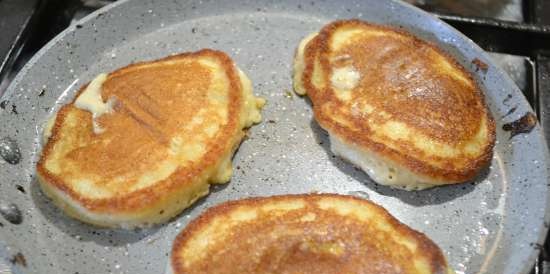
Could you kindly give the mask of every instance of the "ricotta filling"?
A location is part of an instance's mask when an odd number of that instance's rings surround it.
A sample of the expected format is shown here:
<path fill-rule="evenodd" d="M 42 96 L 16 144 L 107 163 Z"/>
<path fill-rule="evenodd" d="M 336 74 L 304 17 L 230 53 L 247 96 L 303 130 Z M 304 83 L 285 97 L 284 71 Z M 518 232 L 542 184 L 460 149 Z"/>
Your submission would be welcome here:
<path fill-rule="evenodd" d="M 336 89 L 343 90 L 353 90 L 358 84 L 361 77 L 360 73 L 352 66 L 350 64 L 349 66 L 334 68 L 332 72 L 331 78 L 331 82 L 332 86 Z"/>
<path fill-rule="evenodd" d="M 115 97 L 108 98 L 107 102 L 103 102 L 101 95 L 101 88 L 103 84 L 107 79 L 107 73 L 101 73 L 92 80 L 86 88 L 79 96 L 75 101 L 74 105 L 78 108 L 84 110 L 88 111 L 92 113 L 93 125 L 93 130 L 95 134 L 99 134 L 105 131 L 96 120 L 105 113 L 110 113 L 113 111 L 113 107 L 115 103 Z"/>

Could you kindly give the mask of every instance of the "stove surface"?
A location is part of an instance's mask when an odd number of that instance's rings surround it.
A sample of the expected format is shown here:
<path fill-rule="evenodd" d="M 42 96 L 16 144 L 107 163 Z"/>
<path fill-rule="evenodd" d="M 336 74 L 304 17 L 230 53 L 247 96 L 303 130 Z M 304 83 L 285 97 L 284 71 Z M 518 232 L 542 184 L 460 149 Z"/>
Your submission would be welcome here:
<path fill-rule="evenodd" d="M 527 0 L 459 0 L 405 0 L 408 2 L 428 11 L 433 12 L 444 13 L 465 16 L 483 17 L 509 21 L 522 22 L 524 21 L 523 1 Z"/>

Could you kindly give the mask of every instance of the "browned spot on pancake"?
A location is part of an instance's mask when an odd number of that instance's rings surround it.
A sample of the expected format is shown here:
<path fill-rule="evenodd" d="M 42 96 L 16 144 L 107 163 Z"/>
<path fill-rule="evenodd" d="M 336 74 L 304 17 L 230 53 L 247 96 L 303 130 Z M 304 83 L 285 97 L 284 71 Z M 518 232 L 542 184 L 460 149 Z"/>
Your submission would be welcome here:
<path fill-rule="evenodd" d="M 181 130 L 202 107 L 208 105 L 207 99 L 204 95 L 211 79 L 210 72 L 197 62 L 181 64 L 167 65 L 160 68 L 154 67 L 146 70 L 138 70 L 118 75 L 111 75 L 103 85 L 102 96 L 104 101 L 113 96 L 117 99 L 114 113 L 100 116 L 99 123 L 106 130 L 101 134 L 91 133 L 83 136 L 82 142 L 88 144 L 70 153 L 69 158 L 83 167 L 81 172 L 100 175 L 97 183 L 102 186 L 113 180 L 114 177 L 124 174 L 128 181 L 134 181 L 143 174 L 143 170 L 155 165 L 166 157 L 166 150 L 169 146 L 171 137 Z M 92 119 L 83 119 L 83 121 L 91 126 Z M 82 111 L 84 116 L 90 116 L 89 112 Z M 119 184 L 113 185 L 113 189 L 120 188 Z M 134 159 L 129 161 L 124 159 Z"/>
<path fill-rule="evenodd" d="M 372 117 L 380 123 L 389 120 L 400 121 L 419 130 L 430 137 L 439 141 L 453 145 L 459 144 L 463 140 L 473 137 L 479 127 L 479 120 L 477 114 L 484 111 L 475 88 L 449 77 L 433 65 L 431 46 L 407 36 L 402 40 L 391 37 L 367 37 L 353 42 L 339 51 L 329 54 L 332 56 L 349 55 L 353 61 L 353 65 L 359 72 L 362 77 L 359 85 L 352 93 L 352 101 L 368 104 L 391 115 L 387 118 L 378 116 Z"/>

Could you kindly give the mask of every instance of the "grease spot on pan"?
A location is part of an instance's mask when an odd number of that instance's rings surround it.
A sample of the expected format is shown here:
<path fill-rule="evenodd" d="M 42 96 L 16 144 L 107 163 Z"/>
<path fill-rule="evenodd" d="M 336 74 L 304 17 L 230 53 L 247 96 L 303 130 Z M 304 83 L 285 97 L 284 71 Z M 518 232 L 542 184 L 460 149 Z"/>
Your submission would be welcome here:
<path fill-rule="evenodd" d="M 10 204 L 0 203 L 0 214 L 4 219 L 13 224 L 21 224 L 23 220 L 23 217 L 21 212 L 18 207 L 14 204 L 12 203 Z"/>
<path fill-rule="evenodd" d="M 27 265 L 26 259 L 24 255 L 20 252 L 19 252 L 13 256 L 10 260 L 10 261 L 12 264 L 21 266 L 26 267 Z"/>
<path fill-rule="evenodd" d="M 16 141 L 9 137 L 5 137 L 1 139 L 0 140 L 0 157 L 2 157 L 2 159 L 10 164 L 14 165 L 19 163 L 21 159 L 21 154 L 18 145 Z"/>

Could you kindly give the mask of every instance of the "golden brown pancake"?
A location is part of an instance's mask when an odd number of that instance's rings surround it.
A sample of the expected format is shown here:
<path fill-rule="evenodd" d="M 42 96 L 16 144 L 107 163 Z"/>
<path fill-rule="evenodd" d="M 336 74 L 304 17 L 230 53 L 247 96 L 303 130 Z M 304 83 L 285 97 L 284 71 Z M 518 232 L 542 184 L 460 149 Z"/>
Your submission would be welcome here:
<path fill-rule="evenodd" d="M 405 274 L 452 273 L 440 249 L 428 238 L 423 234 L 413 230 L 392 217 L 385 209 L 371 202 L 350 196 L 330 194 L 311 194 L 309 195 L 292 195 L 257 198 L 228 202 L 209 209 L 191 223 L 176 237 L 172 250 L 171 263 L 173 274 L 226 273 L 272 274 L 311 273 L 319 274 L 340 273 L 385 274 Z"/>
<path fill-rule="evenodd" d="M 495 139 L 495 127 L 494 122 L 485 104 L 483 94 L 470 74 L 450 56 L 434 45 L 419 39 L 403 31 L 355 20 L 344 20 L 328 24 L 317 34 L 310 35 L 301 42 L 297 51 L 294 67 L 294 84 L 297 94 L 307 94 L 313 104 L 315 119 L 330 134 L 332 150 L 362 168 L 378 183 L 412 190 L 472 180 L 490 162 Z"/>
<path fill-rule="evenodd" d="M 259 110 L 265 101 L 253 96 L 250 80 L 239 70 L 225 53 L 212 50 L 202 50 L 194 53 L 186 53 L 154 61 L 134 64 L 107 74 L 102 74 L 81 89 L 73 102 L 62 107 L 45 133 L 47 141 L 37 167 L 41 187 L 48 196 L 71 216 L 86 222 L 101 226 L 129 228 L 163 222 L 174 216 L 202 196 L 208 193 L 210 183 L 223 183 L 229 181 L 232 173 L 231 158 L 244 136 L 246 128 L 261 120 Z"/>

